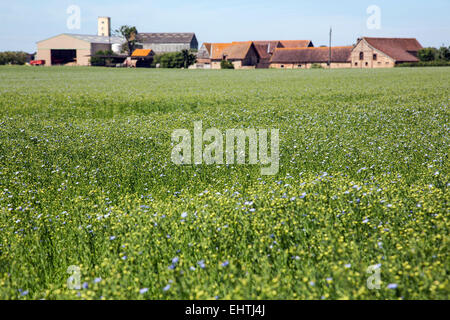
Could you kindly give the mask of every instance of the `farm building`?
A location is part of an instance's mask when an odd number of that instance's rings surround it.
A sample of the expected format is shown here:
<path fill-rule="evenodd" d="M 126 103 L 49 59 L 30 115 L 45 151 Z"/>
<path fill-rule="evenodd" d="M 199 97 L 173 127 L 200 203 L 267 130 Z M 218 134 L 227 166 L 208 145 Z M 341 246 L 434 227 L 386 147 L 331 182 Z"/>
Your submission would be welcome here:
<path fill-rule="evenodd" d="M 319 65 L 322 67 L 329 67 L 328 65 L 330 57 L 330 52 L 329 47 L 319 47 L 317 48 L 310 47 L 306 48 L 276 48 L 270 62 L 270 67 L 280 69 L 308 69 L 315 65 Z M 344 47 L 331 47 L 331 68 L 351 68 L 351 55 L 353 48 L 352 46 L 348 46 Z"/>
<path fill-rule="evenodd" d="M 37 49 L 36 60 L 45 60 L 45 66 L 58 65 L 64 65 L 71 64 L 81 66 L 86 66 L 90 65 L 90 56 L 99 51 L 111 50 L 115 44 L 119 46 L 126 41 L 119 37 L 111 37 L 92 35 L 66 34 L 62 34 L 46 40 L 41 41 L 37 43 Z"/>
<path fill-rule="evenodd" d="M 132 54 L 130 58 L 128 58 L 126 62 L 127 66 L 136 67 L 144 67 L 148 68 L 150 67 L 152 62 L 155 55 L 155 53 L 150 49 L 136 49 Z"/>
<path fill-rule="evenodd" d="M 233 63 L 235 69 L 249 69 L 256 68 L 256 66 L 259 62 L 260 57 L 253 42 L 249 41 L 250 42 L 237 42 L 222 44 L 212 44 L 211 65 L 212 69 L 221 69 L 221 61 L 224 60 L 229 61 Z"/>
<path fill-rule="evenodd" d="M 312 41 L 308 40 L 278 40 L 274 41 L 253 41 L 260 56 L 260 60 L 258 64 L 257 68 L 269 68 L 271 59 L 275 50 L 278 48 L 301 48 L 314 47 Z"/>
<path fill-rule="evenodd" d="M 211 69 L 211 52 L 212 44 L 210 43 L 203 43 L 197 54 L 197 61 L 195 65 L 191 68 L 204 69 Z"/>
<path fill-rule="evenodd" d="M 138 46 L 143 49 L 151 49 L 157 54 L 167 53 L 172 52 L 178 52 L 184 50 L 198 50 L 198 42 L 195 33 L 138 33 L 137 38 Z"/>
<path fill-rule="evenodd" d="M 420 43 L 414 38 L 376 38 L 364 37 L 359 39 L 351 54 L 352 68 L 382 68 L 393 67 L 397 64 L 408 62 L 416 62 L 420 61 L 417 57 L 418 51 L 423 48 Z"/>
<path fill-rule="evenodd" d="M 232 61 L 236 69 L 247 68 L 268 68 L 270 64 L 270 60 L 276 48 L 300 48 L 313 47 L 311 40 L 276 40 L 274 41 L 251 41 L 243 42 L 221 43 L 204 43 L 198 52 L 196 68 L 215 69 L 220 69 L 220 61 L 225 60 Z"/>

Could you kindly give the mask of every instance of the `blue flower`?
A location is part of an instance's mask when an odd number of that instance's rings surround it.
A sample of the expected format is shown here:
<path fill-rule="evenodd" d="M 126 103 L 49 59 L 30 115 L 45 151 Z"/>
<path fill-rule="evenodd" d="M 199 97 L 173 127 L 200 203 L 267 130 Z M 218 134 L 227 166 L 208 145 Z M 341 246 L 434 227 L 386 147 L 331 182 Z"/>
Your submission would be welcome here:
<path fill-rule="evenodd" d="M 352 265 L 349 263 L 350 264 L 345 264 L 345 268 L 349 269 L 347 268 L 351 268 Z"/>
<path fill-rule="evenodd" d="M 163 288 L 164 293 L 165 292 L 169 290 L 170 290 L 171 286 L 169 283 L 168 285 Z"/>
<path fill-rule="evenodd" d="M 102 279 L 103 278 L 99 277 L 94 279 L 94 283 L 98 283 L 102 281 Z"/>
<path fill-rule="evenodd" d="M 140 289 L 139 293 L 140 291 L 140 294 L 144 294 L 148 292 L 149 289 L 147 288 L 142 288 L 144 289 Z"/>
<path fill-rule="evenodd" d="M 202 260 L 198 262 L 198 264 L 203 270 L 205 267 L 205 265 L 204 260 Z"/>
<path fill-rule="evenodd" d="M 226 261 L 222 263 L 221 266 L 223 267 L 227 267 L 229 265 L 229 261 Z"/>
<path fill-rule="evenodd" d="M 116 236 L 111 236 L 109 239 L 112 241 L 116 239 Z"/>
<path fill-rule="evenodd" d="M 182 218 L 186 218 L 188 215 L 188 213 L 187 212 L 183 212 L 181 215 Z"/>
<path fill-rule="evenodd" d="M 398 288 L 398 284 L 392 283 L 388 285 L 387 288 L 390 289 L 397 289 Z"/>
<path fill-rule="evenodd" d="M 172 263 L 175 264 L 177 264 L 179 262 L 179 258 L 177 257 L 176 257 L 172 259 Z"/>

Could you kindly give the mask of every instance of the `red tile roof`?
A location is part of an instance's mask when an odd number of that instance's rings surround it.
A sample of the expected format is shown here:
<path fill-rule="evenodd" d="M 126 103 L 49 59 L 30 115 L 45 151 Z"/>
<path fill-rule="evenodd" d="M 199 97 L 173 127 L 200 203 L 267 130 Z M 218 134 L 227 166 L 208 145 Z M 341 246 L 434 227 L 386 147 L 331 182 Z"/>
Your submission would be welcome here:
<path fill-rule="evenodd" d="M 145 57 L 149 56 L 152 52 L 152 50 L 150 49 L 137 49 L 133 52 L 132 57 Z"/>
<path fill-rule="evenodd" d="M 416 56 L 418 51 L 422 48 L 421 44 L 414 38 L 378 38 L 364 37 L 363 39 L 372 47 L 384 53 L 390 57 L 398 62 L 418 62 L 419 60 Z"/>
<path fill-rule="evenodd" d="M 235 43 L 233 43 L 233 45 L 226 48 L 223 53 L 227 58 L 229 60 L 241 60 L 245 59 L 249 51 L 253 45 L 253 44 L 250 40 L 249 42 Z"/>
<path fill-rule="evenodd" d="M 212 43 L 211 46 L 211 59 L 214 60 L 222 60 L 223 58 L 223 51 L 228 47 L 232 45 L 232 43 Z"/>
<path fill-rule="evenodd" d="M 308 40 L 280 40 L 279 42 L 281 43 L 282 47 L 287 48 L 302 48 L 313 47 L 312 41 Z"/>
<path fill-rule="evenodd" d="M 273 55 L 271 62 L 274 63 L 290 63 L 294 64 L 309 63 L 324 63 L 328 62 L 329 58 L 329 47 L 319 47 L 317 48 L 280 48 L 276 49 Z M 347 46 L 345 47 L 332 47 L 331 62 L 337 63 L 341 63 L 350 62 L 350 57 L 353 47 L 351 46 Z"/>
<path fill-rule="evenodd" d="M 246 42 L 242 42 L 224 43 L 213 43 L 211 47 L 212 51 L 211 60 L 222 60 L 225 56 L 229 60 L 244 60 L 247 55 L 250 49 L 254 44 L 250 41 Z"/>

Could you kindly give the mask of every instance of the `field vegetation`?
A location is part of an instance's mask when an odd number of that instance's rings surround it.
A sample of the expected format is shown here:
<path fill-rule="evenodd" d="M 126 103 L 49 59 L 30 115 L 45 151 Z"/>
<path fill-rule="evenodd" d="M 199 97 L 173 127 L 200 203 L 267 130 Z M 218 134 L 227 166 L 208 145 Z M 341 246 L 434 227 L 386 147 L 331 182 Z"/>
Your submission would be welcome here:
<path fill-rule="evenodd" d="M 0 299 L 418 299 L 449 299 L 449 132 L 450 68 L 405 68 L 385 70 L 223 70 L 213 71 L 189 70 L 74 68 L 64 67 L 41 68 L 7 66 L 0 68 Z M 194 121 L 202 120 L 204 129 L 260 128 L 280 130 L 280 170 L 277 176 L 261 176 L 261 166 L 247 165 L 176 166 L 171 161 L 173 129 L 193 129 Z M 70 265 L 80 269 L 81 288 L 73 291 L 67 288 Z M 366 282 L 375 273 L 366 273 L 371 265 L 381 272 L 380 289 L 369 290 Z"/>

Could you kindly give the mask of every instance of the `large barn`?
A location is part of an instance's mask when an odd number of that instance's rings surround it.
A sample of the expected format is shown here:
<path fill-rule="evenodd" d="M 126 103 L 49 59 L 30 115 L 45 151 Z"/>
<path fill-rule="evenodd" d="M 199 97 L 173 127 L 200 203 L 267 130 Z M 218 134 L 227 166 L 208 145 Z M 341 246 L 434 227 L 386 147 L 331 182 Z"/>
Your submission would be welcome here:
<path fill-rule="evenodd" d="M 195 33 L 138 33 L 137 38 L 138 46 L 144 49 L 149 49 L 153 50 L 156 54 L 160 54 L 174 52 L 178 52 L 184 50 L 198 50 L 198 42 Z"/>
<path fill-rule="evenodd" d="M 352 66 L 354 68 L 386 68 L 395 67 L 395 65 L 407 62 L 416 62 L 420 61 L 417 57 L 419 50 L 423 48 L 420 43 L 414 38 L 378 38 L 364 37 L 359 39 L 351 54 Z"/>
<path fill-rule="evenodd" d="M 111 50 L 114 46 L 118 48 L 126 41 L 123 38 L 92 35 L 68 34 L 63 34 L 41 41 L 37 43 L 37 49 L 36 60 L 44 60 L 46 66 L 72 64 L 70 65 L 86 66 L 90 66 L 90 57 L 99 51 Z"/>
<path fill-rule="evenodd" d="M 347 46 L 343 47 L 331 47 L 331 63 L 329 66 L 330 58 L 330 47 L 320 47 L 314 48 L 310 47 L 306 48 L 277 48 L 274 52 L 270 64 L 270 68 L 285 69 L 308 69 L 315 65 L 325 68 L 351 68 L 351 55 L 353 48 L 352 46 Z"/>

